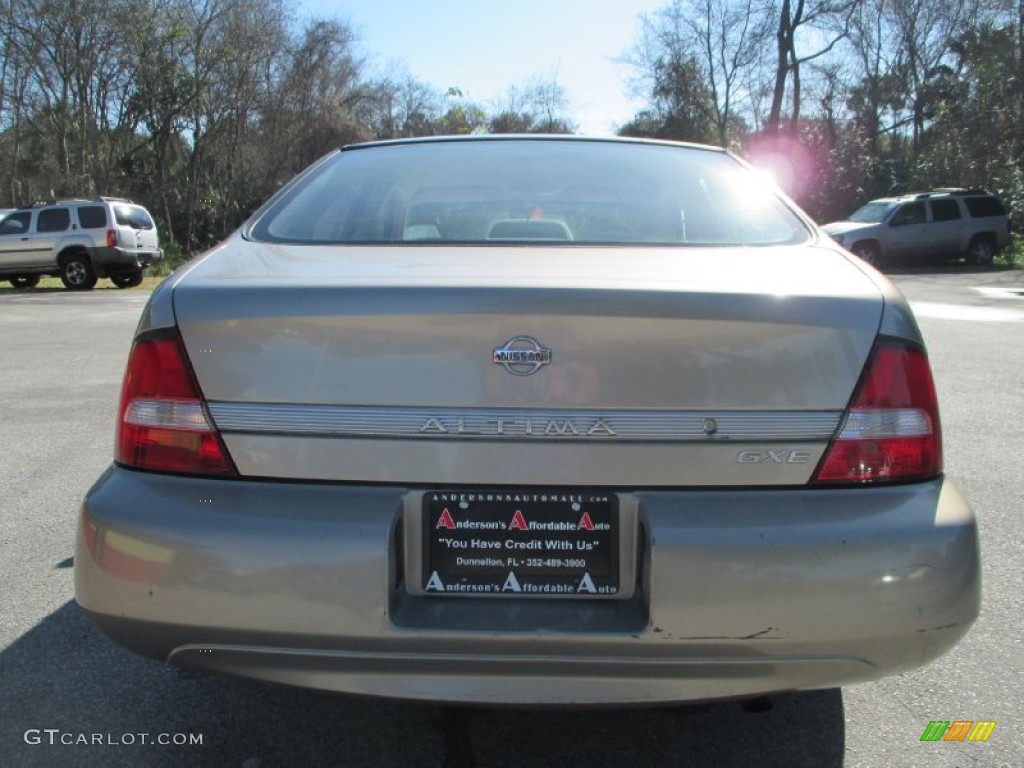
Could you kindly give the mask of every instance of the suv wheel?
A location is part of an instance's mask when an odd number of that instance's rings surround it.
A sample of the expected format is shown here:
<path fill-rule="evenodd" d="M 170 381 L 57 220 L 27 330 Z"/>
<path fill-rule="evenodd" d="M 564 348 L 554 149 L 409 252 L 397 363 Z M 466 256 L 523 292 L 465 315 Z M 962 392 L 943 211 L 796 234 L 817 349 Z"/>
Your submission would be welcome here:
<path fill-rule="evenodd" d="M 880 254 L 877 244 L 870 242 L 861 242 L 856 244 L 851 248 L 851 252 L 865 262 L 874 266 L 878 265 L 880 258 Z"/>
<path fill-rule="evenodd" d="M 25 289 L 35 287 L 40 281 L 40 275 L 30 275 L 28 276 L 22 275 L 9 278 L 8 279 L 13 288 L 18 289 Z"/>
<path fill-rule="evenodd" d="M 979 265 L 988 265 L 992 263 L 995 254 L 995 250 L 990 239 L 985 237 L 974 237 L 968 247 L 967 257 L 969 262 Z"/>
<path fill-rule="evenodd" d="M 88 257 L 84 254 L 77 253 L 67 258 L 62 264 L 60 277 L 66 289 L 73 290 L 89 290 L 94 287 L 98 279 Z"/>
<path fill-rule="evenodd" d="M 133 287 L 140 285 L 143 279 L 143 275 L 142 271 L 132 273 L 113 275 L 110 278 L 112 282 L 117 288 L 121 289 Z"/>

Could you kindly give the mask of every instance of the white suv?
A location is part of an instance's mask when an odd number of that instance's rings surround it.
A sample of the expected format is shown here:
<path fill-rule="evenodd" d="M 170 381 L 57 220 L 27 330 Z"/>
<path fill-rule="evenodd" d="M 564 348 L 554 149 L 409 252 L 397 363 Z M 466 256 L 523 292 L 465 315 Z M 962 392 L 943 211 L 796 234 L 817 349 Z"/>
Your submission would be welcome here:
<path fill-rule="evenodd" d="M 849 216 L 847 220 L 824 225 L 822 229 L 841 245 L 867 262 L 877 264 L 886 261 L 909 258 L 935 260 L 960 257 L 979 265 L 991 264 L 996 252 L 1010 243 L 1009 220 L 1005 209 L 996 197 L 984 189 L 961 189 L 947 188 L 924 193 L 878 199 L 868 203 Z"/>
<path fill-rule="evenodd" d="M 146 208 L 122 198 L 101 197 L 89 199 L 60 200 L 53 203 L 39 203 L 13 211 L 0 220 L 0 279 L 7 279 L 16 288 L 34 287 L 43 275 L 59 276 L 67 289 L 90 290 L 100 277 L 108 277 L 119 289 L 141 284 L 144 269 L 164 257 L 159 245 L 156 225 Z"/>

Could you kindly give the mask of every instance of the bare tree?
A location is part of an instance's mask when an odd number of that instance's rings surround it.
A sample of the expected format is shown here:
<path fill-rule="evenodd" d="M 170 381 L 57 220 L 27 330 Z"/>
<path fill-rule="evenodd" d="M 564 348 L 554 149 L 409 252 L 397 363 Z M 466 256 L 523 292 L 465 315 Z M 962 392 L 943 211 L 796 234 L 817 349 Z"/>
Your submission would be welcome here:
<path fill-rule="evenodd" d="M 104 3 L 97 0 L 64 3 L 53 0 L 21 0 L 8 4 L 5 43 L 5 61 L 10 60 L 21 86 L 16 105 L 20 154 L 21 129 L 30 126 L 37 139 L 48 142 L 51 152 L 39 152 L 36 157 L 46 166 L 47 185 L 67 193 L 92 192 L 107 184 L 112 153 L 108 144 L 122 127 L 123 112 L 118 107 L 133 75 L 124 65 L 117 46 L 114 20 L 120 16 L 125 0 Z"/>
<path fill-rule="evenodd" d="M 850 20 L 847 50 L 852 63 L 847 69 L 848 77 L 853 81 L 849 87 L 848 103 L 856 123 L 867 142 L 870 157 L 877 158 L 880 152 L 879 141 L 881 136 L 900 127 L 898 114 L 902 106 L 904 96 L 897 73 L 903 59 L 903 40 L 888 10 L 891 0 L 863 0 Z M 888 123 L 884 120 L 887 112 L 890 116 Z"/>
<path fill-rule="evenodd" d="M 571 133 L 575 130 L 569 115 L 569 101 L 564 89 L 557 81 L 557 75 L 553 74 L 549 77 L 533 77 L 521 86 L 509 85 L 504 98 L 494 105 L 488 129 L 492 133 Z"/>
<path fill-rule="evenodd" d="M 911 113 L 912 135 L 912 150 L 915 158 L 919 152 L 926 122 L 932 115 L 933 86 L 951 60 L 953 42 L 963 30 L 974 26 L 978 22 L 979 0 L 889 0 L 893 21 L 900 37 L 903 61 L 898 69 Z"/>
<path fill-rule="evenodd" d="M 762 0 L 676 0 L 659 12 L 664 30 L 673 35 L 681 34 L 685 45 L 695 53 L 701 62 L 712 97 L 713 116 L 719 143 L 725 146 L 732 142 L 735 128 L 742 114 L 752 107 L 749 99 L 758 63 L 765 45 L 771 37 L 770 19 Z"/>
<path fill-rule="evenodd" d="M 702 61 L 700 46 L 695 43 L 686 15 L 687 11 L 680 0 L 675 1 L 651 14 L 642 14 L 640 35 L 631 52 L 624 59 L 634 68 L 632 90 L 646 99 L 649 105 L 619 132 L 626 135 L 643 135 L 697 141 L 713 141 L 716 105 L 707 70 Z"/>
<path fill-rule="evenodd" d="M 861 0 L 781 0 L 777 10 L 776 43 L 776 63 L 771 105 L 766 125 L 767 134 L 777 134 L 781 127 L 783 106 L 788 86 L 791 106 L 789 118 L 790 134 L 797 135 L 802 103 L 802 65 L 827 55 L 848 35 L 849 21 Z M 810 42 L 810 52 L 804 52 L 800 45 L 801 40 Z"/>
<path fill-rule="evenodd" d="M 373 137 L 379 139 L 391 139 L 434 134 L 436 121 L 442 113 L 443 96 L 437 88 L 416 79 L 404 66 L 392 64 L 388 72 L 371 80 L 365 87 L 367 97 L 359 106 L 359 119 L 368 126 Z"/>

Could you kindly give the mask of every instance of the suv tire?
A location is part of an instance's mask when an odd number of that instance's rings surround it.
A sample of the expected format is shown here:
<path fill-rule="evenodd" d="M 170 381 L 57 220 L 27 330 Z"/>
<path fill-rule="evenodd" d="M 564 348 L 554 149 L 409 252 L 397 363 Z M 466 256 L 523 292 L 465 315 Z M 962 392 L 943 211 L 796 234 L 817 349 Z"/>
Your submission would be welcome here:
<path fill-rule="evenodd" d="M 14 289 L 26 289 L 35 287 L 40 281 L 40 275 L 20 275 L 8 278 L 8 280 Z"/>
<path fill-rule="evenodd" d="M 878 246 L 873 242 L 866 241 L 857 243 L 851 248 L 851 252 L 865 262 L 873 266 L 877 266 L 880 261 L 880 252 Z"/>
<path fill-rule="evenodd" d="M 82 253 L 75 253 L 62 261 L 60 277 L 65 287 L 69 290 L 90 290 L 95 286 L 98 279 L 87 255 Z"/>
<path fill-rule="evenodd" d="M 978 265 L 990 265 L 994 259 L 995 249 L 989 237 L 979 236 L 972 239 L 968 247 L 967 256 L 969 262 Z"/>
<path fill-rule="evenodd" d="M 141 270 L 137 272 L 113 275 L 110 278 L 113 284 L 120 289 L 135 287 L 141 284 L 143 280 L 143 274 Z"/>

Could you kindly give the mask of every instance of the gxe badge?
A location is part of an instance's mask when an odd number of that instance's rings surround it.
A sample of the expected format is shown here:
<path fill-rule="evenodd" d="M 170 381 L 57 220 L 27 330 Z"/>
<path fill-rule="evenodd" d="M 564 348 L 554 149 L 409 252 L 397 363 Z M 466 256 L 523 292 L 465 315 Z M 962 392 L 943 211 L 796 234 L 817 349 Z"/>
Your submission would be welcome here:
<path fill-rule="evenodd" d="M 493 350 L 493 362 L 504 366 L 507 371 L 518 376 L 527 376 L 536 373 L 541 367 L 550 363 L 552 358 L 552 351 L 540 345 L 534 338 L 527 336 L 518 336 L 509 340 L 502 346 Z"/>

